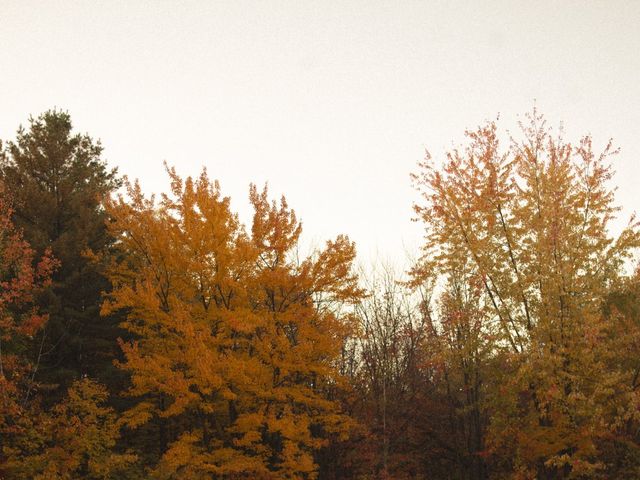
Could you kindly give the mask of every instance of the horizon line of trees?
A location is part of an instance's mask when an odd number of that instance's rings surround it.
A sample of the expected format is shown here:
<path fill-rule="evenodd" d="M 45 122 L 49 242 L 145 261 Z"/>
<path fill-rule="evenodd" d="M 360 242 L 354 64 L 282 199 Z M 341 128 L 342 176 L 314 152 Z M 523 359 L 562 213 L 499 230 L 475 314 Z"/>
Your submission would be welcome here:
<path fill-rule="evenodd" d="M 420 199 L 413 208 L 425 231 L 420 257 L 405 276 L 389 267 L 358 275 L 355 244 L 342 234 L 304 256 L 300 252 L 301 223 L 284 197 L 273 201 L 266 188 L 248 187 L 254 218 L 243 226 L 218 184 L 203 171 L 198 177 L 181 178 L 175 168 L 165 166 L 170 188 L 158 196 L 146 196 L 138 182 L 130 182 L 106 165 L 99 140 L 74 132 L 69 113 L 49 110 L 18 129 L 15 139 L 0 144 L 0 479 L 322 479 L 538 480 L 640 478 L 640 268 L 629 269 L 640 246 L 640 225 L 633 217 L 618 237 L 611 236 L 608 225 L 620 210 L 614 203 L 611 159 L 618 151 L 610 144 L 597 153 L 588 135 L 572 143 L 550 128 L 535 108 L 521 125 L 520 135 L 503 142 L 495 121 L 466 132 L 466 142 L 435 162 L 428 153 L 412 178 Z"/>

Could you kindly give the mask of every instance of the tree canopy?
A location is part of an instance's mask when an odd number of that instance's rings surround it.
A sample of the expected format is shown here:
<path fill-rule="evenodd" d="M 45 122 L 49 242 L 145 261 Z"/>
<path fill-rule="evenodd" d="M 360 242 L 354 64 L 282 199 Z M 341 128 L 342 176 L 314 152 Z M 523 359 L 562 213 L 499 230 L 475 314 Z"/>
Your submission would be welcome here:
<path fill-rule="evenodd" d="M 157 195 L 147 195 L 138 181 L 121 180 L 102 157 L 101 143 L 73 130 L 69 114 L 53 109 L 35 118 L 0 150 L 0 479 L 79 479 L 501 480 L 640 479 L 640 271 L 636 257 L 640 244 L 640 225 L 634 218 L 614 236 L 612 222 L 621 212 L 614 199 L 612 141 L 598 151 L 589 135 L 570 142 L 535 109 L 521 122 L 519 134 L 507 135 L 495 120 L 466 132 L 464 143 L 440 156 L 427 155 L 412 177 L 419 199 L 413 209 L 424 230 L 421 254 L 405 275 L 391 267 L 357 270 L 355 244 L 343 233 L 305 252 L 301 221 L 284 197 L 274 201 L 266 188 L 249 185 L 248 198 L 254 214 L 245 227 L 220 186 L 204 169 L 198 177 L 184 177 L 165 164 L 169 188 Z"/>

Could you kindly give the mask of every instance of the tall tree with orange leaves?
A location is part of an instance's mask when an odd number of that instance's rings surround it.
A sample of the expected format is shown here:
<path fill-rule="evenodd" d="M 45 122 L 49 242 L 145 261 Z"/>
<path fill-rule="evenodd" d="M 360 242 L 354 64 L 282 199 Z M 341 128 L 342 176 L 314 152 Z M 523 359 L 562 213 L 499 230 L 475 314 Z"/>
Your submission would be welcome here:
<path fill-rule="evenodd" d="M 592 139 L 587 135 L 574 144 L 552 133 L 536 109 L 522 126 L 522 139 L 512 139 L 504 148 L 494 121 L 467 133 L 468 145 L 449 152 L 441 167 L 428 156 L 414 179 L 424 198 L 415 211 L 426 228 L 423 259 L 413 272 L 417 284 L 435 277 L 451 280 L 464 271 L 470 284 L 479 284 L 483 295 L 476 304 L 482 324 L 477 327 L 490 335 L 490 350 L 498 367 L 492 372 L 499 385 L 491 392 L 492 412 L 489 429 L 488 452 L 501 459 L 501 469 L 510 472 L 509 478 L 534 479 L 584 478 L 611 475 L 598 447 L 602 438 L 614 434 L 621 419 L 633 413 L 639 405 L 611 358 L 611 323 L 602 311 L 607 295 L 622 283 L 625 263 L 640 244 L 638 224 L 632 221 L 616 239 L 609 234 L 610 222 L 618 210 L 613 203 L 613 191 L 608 184 L 611 177 L 610 157 L 616 153 L 610 142 L 600 154 L 594 151 Z"/>
<path fill-rule="evenodd" d="M 114 288 L 103 308 L 104 314 L 123 309 L 128 314 L 124 327 L 137 338 L 134 342 L 121 344 L 126 358 L 121 367 L 130 373 L 132 382 L 128 393 L 137 403 L 123 416 L 130 429 L 137 429 L 145 439 L 146 460 L 152 478 L 248 478 L 309 479 L 317 477 L 314 453 L 324 445 L 329 435 L 347 435 L 352 422 L 341 412 L 331 393 L 344 385 L 336 367 L 342 340 L 352 326 L 352 316 L 342 307 L 361 296 L 351 267 L 355 254 L 354 246 L 344 235 L 326 243 L 325 248 L 304 259 L 297 258 L 301 225 L 283 198 L 279 203 L 269 201 L 266 189 L 260 193 L 253 185 L 249 191 L 254 215 L 250 234 L 246 232 L 218 187 L 204 172 L 199 178 L 183 180 L 170 168 L 171 191 L 157 202 L 144 196 L 138 184 L 128 185 L 128 199 L 120 198 L 107 207 L 113 220 L 109 226 L 122 256 L 113 260 L 108 274 Z"/>

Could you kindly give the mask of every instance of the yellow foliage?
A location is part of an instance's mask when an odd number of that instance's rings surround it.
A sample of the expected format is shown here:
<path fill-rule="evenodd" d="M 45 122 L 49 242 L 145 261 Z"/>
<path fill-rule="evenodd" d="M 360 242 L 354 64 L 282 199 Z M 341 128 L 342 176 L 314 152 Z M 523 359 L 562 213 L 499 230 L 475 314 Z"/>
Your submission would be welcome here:
<path fill-rule="evenodd" d="M 120 366 L 131 373 L 130 395 L 142 401 L 125 415 L 125 422 L 132 427 L 156 420 L 174 426 L 153 475 L 159 478 L 210 478 L 211 473 L 226 478 L 247 474 L 251 478 L 272 474 L 277 478 L 316 478 L 313 452 L 323 445 L 322 437 L 329 433 L 347 434 L 350 424 L 329 395 L 342 381 L 335 367 L 343 339 L 352 328 L 352 318 L 340 308 L 361 296 L 351 266 L 355 256 L 354 245 L 344 235 L 327 243 L 324 249 L 302 260 L 297 257 L 301 225 L 283 197 L 279 203 L 269 201 L 266 188 L 261 192 L 251 185 L 250 199 L 255 211 L 250 235 L 246 233 L 217 184 L 211 182 L 204 171 L 200 178 L 183 180 L 170 168 L 171 195 L 162 195 L 158 203 L 143 196 L 138 184 L 128 185 L 128 199 L 120 198 L 107 206 L 112 219 L 109 229 L 118 240 L 119 253 L 108 273 L 115 288 L 102 308 L 105 313 L 121 309 L 128 313 L 124 325 L 138 340 L 122 345 L 126 361 Z"/>
<path fill-rule="evenodd" d="M 416 286 L 443 276 L 453 292 L 480 286 L 472 307 L 473 317 L 467 312 L 447 307 L 447 297 L 443 300 L 448 315 L 442 329 L 454 336 L 452 344 L 462 348 L 442 350 L 450 358 L 469 358 L 478 346 L 470 340 L 481 338 L 495 363 L 504 367 L 491 373 L 498 388 L 492 392 L 490 439 L 491 452 L 513 460 L 517 478 L 559 478 L 593 476 L 603 468 L 596 446 L 599 440 L 618 430 L 619 414 L 611 410 L 614 405 L 628 411 L 632 404 L 622 372 L 613 360 L 611 336 L 614 323 L 602 313 L 607 296 L 623 283 L 625 263 L 640 245 L 638 223 L 632 220 L 617 238 L 610 237 L 608 226 L 618 210 L 613 204 L 613 191 L 606 185 L 612 175 L 609 157 L 617 153 L 609 143 L 601 154 L 595 153 L 588 135 L 574 145 L 551 133 L 536 110 L 522 126 L 523 137 L 502 148 L 494 122 L 467 133 L 469 145 L 451 151 L 440 168 L 428 156 L 415 178 L 424 200 L 415 210 L 427 228 L 423 258 L 413 271 Z M 479 333 L 460 341 L 461 329 L 454 323 L 458 313 L 464 313 L 464 328 L 474 325 L 468 319 L 474 317 Z"/>

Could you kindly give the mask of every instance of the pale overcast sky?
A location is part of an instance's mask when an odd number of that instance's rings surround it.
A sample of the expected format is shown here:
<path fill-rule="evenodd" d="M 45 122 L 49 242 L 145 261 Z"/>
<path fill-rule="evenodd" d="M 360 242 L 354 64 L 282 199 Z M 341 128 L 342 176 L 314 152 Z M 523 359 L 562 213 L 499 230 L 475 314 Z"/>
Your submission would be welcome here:
<path fill-rule="evenodd" d="M 402 262 L 404 245 L 412 252 L 420 242 L 421 229 L 410 221 L 412 202 L 417 199 L 408 178 L 427 147 L 435 156 L 464 139 L 461 132 L 499 114 L 507 127 L 532 107 L 534 99 L 553 125 L 562 120 L 569 135 L 591 132 L 600 144 L 612 137 L 623 150 L 616 163 L 619 202 L 627 215 L 640 206 L 640 1 L 338 1 L 52 1 L 0 0 L 0 138 L 9 140 L 28 118 L 54 106 L 70 111 L 76 128 L 102 140 L 106 159 L 122 173 L 140 179 L 146 191 L 166 191 L 163 159 L 184 174 L 197 174 L 205 165 L 247 221 L 249 182 L 269 182 L 272 195 L 285 194 L 304 223 L 307 239 L 320 241 L 344 232 L 356 241 L 365 261 L 375 254 Z"/>

